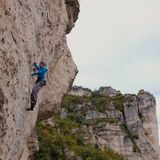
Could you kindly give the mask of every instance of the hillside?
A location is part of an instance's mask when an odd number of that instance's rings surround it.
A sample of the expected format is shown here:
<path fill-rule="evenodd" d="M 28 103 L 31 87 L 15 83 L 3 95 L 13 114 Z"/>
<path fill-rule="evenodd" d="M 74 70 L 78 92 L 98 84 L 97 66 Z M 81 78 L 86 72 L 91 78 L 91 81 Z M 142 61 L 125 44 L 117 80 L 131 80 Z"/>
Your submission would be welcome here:
<path fill-rule="evenodd" d="M 132 95 L 130 94 L 124 95 L 110 87 L 102 87 L 97 91 L 93 91 L 79 87 L 74 87 L 65 98 L 62 103 L 62 108 L 60 112 L 55 115 L 50 120 L 41 122 L 37 124 L 37 132 L 39 136 L 40 144 L 40 151 L 35 160 L 40 160 L 44 158 L 47 159 L 83 160 L 154 160 L 158 160 L 158 133 L 156 115 L 156 111 L 155 98 L 149 93 L 142 90 L 136 95 Z"/>

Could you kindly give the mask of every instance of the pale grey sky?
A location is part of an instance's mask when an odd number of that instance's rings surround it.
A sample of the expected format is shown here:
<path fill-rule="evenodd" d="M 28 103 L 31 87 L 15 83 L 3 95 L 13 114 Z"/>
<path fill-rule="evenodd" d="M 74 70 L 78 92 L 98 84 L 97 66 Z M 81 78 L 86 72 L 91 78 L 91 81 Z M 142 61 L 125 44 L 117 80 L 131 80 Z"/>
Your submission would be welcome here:
<path fill-rule="evenodd" d="M 136 0 L 132 1 L 128 0 L 81 0 L 81 12 L 76 26 L 68 36 L 68 44 L 71 50 L 74 59 L 79 69 L 78 75 L 75 81 L 75 85 L 80 85 L 94 89 L 100 86 L 105 86 L 109 85 L 125 93 L 136 93 L 142 88 L 150 92 L 156 96 L 157 100 L 157 111 L 159 123 L 160 125 L 160 62 L 160 22 L 160 0 Z"/>

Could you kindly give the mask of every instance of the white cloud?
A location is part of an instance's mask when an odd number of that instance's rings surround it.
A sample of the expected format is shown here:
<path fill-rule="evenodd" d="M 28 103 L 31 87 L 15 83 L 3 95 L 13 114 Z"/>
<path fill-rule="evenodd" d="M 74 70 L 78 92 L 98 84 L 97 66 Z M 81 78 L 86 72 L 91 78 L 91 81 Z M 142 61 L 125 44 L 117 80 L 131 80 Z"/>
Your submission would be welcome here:
<path fill-rule="evenodd" d="M 75 82 L 77 84 L 85 85 L 96 88 L 100 85 L 110 84 L 124 91 L 136 91 L 140 88 L 145 88 L 152 92 L 156 89 L 156 86 L 160 86 L 160 75 L 157 74 L 160 67 L 160 53 L 159 41 L 160 39 L 160 11 L 159 9 L 160 1 L 138 0 L 132 1 L 124 0 L 120 1 L 116 0 L 111 1 L 109 0 L 94 1 L 90 0 L 81 0 L 81 11 L 79 20 L 76 27 L 68 37 L 68 43 L 72 52 L 79 69 L 79 74 Z"/>

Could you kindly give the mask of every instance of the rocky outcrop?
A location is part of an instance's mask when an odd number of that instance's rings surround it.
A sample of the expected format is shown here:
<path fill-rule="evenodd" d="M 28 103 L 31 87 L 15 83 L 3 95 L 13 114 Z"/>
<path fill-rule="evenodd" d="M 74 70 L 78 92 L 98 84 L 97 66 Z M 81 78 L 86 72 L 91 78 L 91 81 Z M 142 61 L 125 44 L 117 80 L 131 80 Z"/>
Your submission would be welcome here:
<path fill-rule="evenodd" d="M 66 31 L 67 34 L 71 32 L 72 28 L 75 26 L 75 22 L 77 21 L 80 10 L 79 7 L 80 9 L 79 1 L 77 0 L 65 0 L 67 12 L 68 14 L 68 23 Z"/>
<path fill-rule="evenodd" d="M 2 0 L 0 3 L 0 75 L 1 73 L 0 82 L 0 159 L 3 160 L 20 160 L 18 159 L 26 160 L 29 154 L 28 147 L 31 143 L 33 139 L 29 138 L 32 133 L 37 119 L 37 114 L 39 120 L 48 118 L 59 109 L 59 105 L 63 97 L 71 86 L 77 72 L 77 69 L 66 43 L 66 31 L 68 26 L 73 26 L 73 24 L 70 25 L 71 19 L 68 15 L 64 0 L 13 0 L 15 1 L 7 0 Z M 49 69 L 49 73 L 47 79 L 47 86 L 43 88 L 39 95 L 38 103 L 34 112 L 27 112 L 25 108 L 30 107 L 30 94 L 35 80 L 31 76 L 33 62 L 40 62 L 41 60 L 45 61 Z M 72 10 L 72 18 L 74 14 L 75 9 Z M 75 13 L 77 17 L 78 12 Z M 69 4 L 71 10 L 71 5 Z M 76 20 L 74 19 L 72 23 Z"/>
<path fill-rule="evenodd" d="M 115 94 L 110 96 L 107 91 L 107 97 L 104 93 L 102 96 L 102 87 L 99 91 L 93 92 L 89 97 L 83 96 L 85 97 L 74 95 L 68 95 L 62 104 L 66 111 L 65 113 L 69 115 L 75 115 L 80 123 L 80 128 L 76 130 L 82 131 L 81 135 L 85 144 L 90 144 L 93 146 L 97 146 L 102 149 L 106 147 L 112 148 L 115 151 L 122 155 L 127 160 L 159 160 L 158 128 L 156 114 L 156 105 L 155 98 L 150 93 L 143 90 L 139 91 L 138 95 L 129 95 Z"/>
<path fill-rule="evenodd" d="M 101 95 L 110 96 L 110 97 L 115 96 L 122 93 L 119 92 L 121 91 L 116 91 L 118 90 L 111 88 L 113 87 L 107 86 L 105 87 L 101 87 L 99 88 L 99 92 Z"/>
<path fill-rule="evenodd" d="M 69 90 L 68 94 L 72 95 L 81 96 L 90 96 L 92 92 L 91 90 L 87 88 L 83 88 L 82 86 L 74 86 Z"/>

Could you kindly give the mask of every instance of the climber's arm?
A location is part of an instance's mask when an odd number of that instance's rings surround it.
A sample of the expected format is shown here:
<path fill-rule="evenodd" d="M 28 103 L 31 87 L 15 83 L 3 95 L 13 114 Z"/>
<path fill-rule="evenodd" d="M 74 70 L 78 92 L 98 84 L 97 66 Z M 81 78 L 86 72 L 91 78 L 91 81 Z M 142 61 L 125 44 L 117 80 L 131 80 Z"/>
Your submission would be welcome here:
<path fill-rule="evenodd" d="M 35 66 L 36 70 L 39 70 L 39 67 L 37 63 L 34 63 L 34 68 Z"/>
<path fill-rule="evenodd" d="M 40 69 L 36 72 L 34 72 L 34 75 L 41 75 L 42 74 L 43 75 L 45 71 L 46 70 Z"/>
<path fill-rule="evenodd" d="M 42 75 L 46 73 L 47 71 L 48 73 L 48 69 L 41 69 L 43 70 L 38 70 L 38 71 L 33 73 L 33 75 L 37 76 L 35 75 L 41 75 L 42 73 Z"/>
<path fill-rule="evenodd" d="M 42 71 L 38 71 L 33 73 L 35 74 L 33 75 L 37 75 L 42 73 Z"/>

